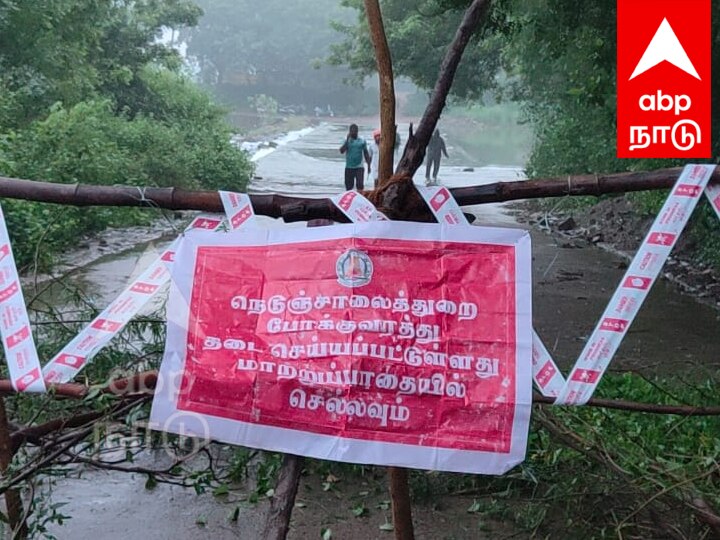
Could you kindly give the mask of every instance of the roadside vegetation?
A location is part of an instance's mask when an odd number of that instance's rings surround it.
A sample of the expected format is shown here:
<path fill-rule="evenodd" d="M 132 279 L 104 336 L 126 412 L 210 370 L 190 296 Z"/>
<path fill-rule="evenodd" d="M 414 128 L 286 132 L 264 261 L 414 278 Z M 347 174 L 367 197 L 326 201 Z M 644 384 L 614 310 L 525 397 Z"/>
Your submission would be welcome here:
<path fill-rule="evenodd" d="M 253 169 L 244 154 L 230 144 L 231 130 L 225 119 L 226 111 L 215 103 L 209 94 L 184 75 L 180 54 L 158 41 L 163 29 L 195 26 L 202 11 L 190 1 L 152 1 L 101 3 L 88 0 L 63 0 L 55 2 L 4 2 L 0 4 L 0 175 L 65 183 L 108 185 L 172 186 L 194 188 L 244 190 Z M 42 269 L 52 264 L 53 255 L 73 245 L 79 236 L 102 229 L 146 222 L 153 217 L 146 212 L 132 210 L 56 208 L 29 202 L 4 200 L 3 205 L 19 266 L 35 262 L 37 252 Z"/>

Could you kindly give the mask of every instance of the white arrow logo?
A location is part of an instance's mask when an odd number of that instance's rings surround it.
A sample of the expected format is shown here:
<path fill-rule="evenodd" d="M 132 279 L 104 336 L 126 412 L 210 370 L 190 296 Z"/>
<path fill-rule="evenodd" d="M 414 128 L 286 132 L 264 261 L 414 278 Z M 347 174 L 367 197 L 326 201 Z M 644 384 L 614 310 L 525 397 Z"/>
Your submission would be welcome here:
<path fill-rule="evenodd" d="M 648 46 L 629 80 L 630 80 L 654 67 L 663 61 L 667 61 L 691 75 L 699 80 L 701 80 L 696 70 L 686 52 L 666 18 L 664 18 L 656 33 Z"/>

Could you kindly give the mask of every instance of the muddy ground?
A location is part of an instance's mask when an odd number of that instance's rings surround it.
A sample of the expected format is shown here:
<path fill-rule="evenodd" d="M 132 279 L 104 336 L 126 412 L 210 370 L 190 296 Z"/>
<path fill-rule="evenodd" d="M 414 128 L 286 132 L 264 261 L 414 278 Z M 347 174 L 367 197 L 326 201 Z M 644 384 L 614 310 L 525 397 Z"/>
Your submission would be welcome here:
<path fill-rule="evenodd" d="M 508 207 L 517 221 L 533 228 L 534 299 L 535 327 L 562 367 L 568 367 L 576 357 L 593 326 L 600 316 L 652 222 L 652 218 L 639 216 L 624 197 L 614 197 L 587 208 L 549 211 L 547 206 L 535 202 L 514 204 Z M 611 366 L 612 371 L 636 370 L 645 375 L 697 380 L 718 376 L 720 337 L 714 330 L 720 317 L 720 281 L 717 272 L 708 266 L 693 260 L 693 245 L 684 233 L 664 270 L 664 276 L 654 286 Z"/>

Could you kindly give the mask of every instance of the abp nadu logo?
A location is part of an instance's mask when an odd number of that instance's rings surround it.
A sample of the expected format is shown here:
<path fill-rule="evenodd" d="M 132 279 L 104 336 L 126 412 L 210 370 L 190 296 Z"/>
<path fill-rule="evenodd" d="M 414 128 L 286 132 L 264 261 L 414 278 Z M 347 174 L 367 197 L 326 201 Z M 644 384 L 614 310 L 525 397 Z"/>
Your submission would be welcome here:
<path fill-rule="evenodd" d="M 617 0 L 617 154 L 619 158 L 711 158 L 711 57 L 710 0 Z"/>

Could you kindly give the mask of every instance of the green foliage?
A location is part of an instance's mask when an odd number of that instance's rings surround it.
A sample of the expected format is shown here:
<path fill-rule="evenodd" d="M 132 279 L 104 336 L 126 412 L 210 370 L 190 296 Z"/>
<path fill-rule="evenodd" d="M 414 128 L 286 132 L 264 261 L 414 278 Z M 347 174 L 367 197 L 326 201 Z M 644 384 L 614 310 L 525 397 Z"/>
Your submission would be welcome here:
<path fill-rule="evenodd" d="M 267 116 L 276 114 L 279 106 L 278 102 L 273 98 L 264 94 L 258 94 L 248 98 L 248 102 L 251 108 L 253 109 L 262 116 Z"/>
<path fill-rule="evenodd" d="M 291 1 L 279 0 L 197 0 L 204 12 L 197 27 L 181 32 L 181 38 L 188 42 L 188 54 L 196 60 L 202 79 L 225 101 L 241 108 L 248 107 L 247 98 L 263 94 L 272 97 L 281 105 L 290 106 L 297 112 L 303 109 L 310 113 L 315 106 L 325 107 L 329 103 L 335 111 L 345 110 L 351 104 L 360 104 L 363 95 L 361 91 L 344 85 L 343 79 L 350 76 L 348 70 L 321 64 L 320 59 L 327 57 L 329 44 L 338 39 L 338 33 L 329 25 L 332 19 L 348 20 L 349 10 L 343 9 L 338 0 Z"/>
<path fill-rule="evenodd" d="M 0 2 L 0 175 L 68 183 L 107 185 L 168 186 L 244 191 L 253 169 L 245 154 L 230 144 L 231 132 L 225 120 L 226 111 L 214 104 L 209 95 L 179 73 L 180 62 L 176 51 L 156 42 L 163 27 L 178 28 L 195 23 L 201 11 L 189 0 L 142 0 L 134 2 L 97 2 L 93 0 L 45 0 L 38 2 Z M 133 210 L 55 208 L 30 202 L 3 202 L 18 263 L 23 266 L 35 261 L 46 267 L 53 254 L 76 242 L 79 235 L 114 226 L 149 222 L 148 214 Z"/>
<path fill-rule="evenodd" d="M 382 0 L 381 5 L 388 42 L 391 49 L 395 77 L 406 76 L 420 88 L 430 89 L 434 86 L 442 60 L 461 20 L 465 9 L 470 3 L 466 1 L 408 0 Z M 462 98 L 475 99 L 483 95 L 486 90 L 494 87 L 501 60 L 502 38 L 493 31 L 497 22 L 493 14 L 489 24 L 475 35 L 458 70 L 452 90 L 453 94 Z M 336 23 L 335 27 L 345 35 L 345 41 L 333 46 L 329 62 L 334 65 L 346 65 L 356 72 L 356 80 L 360 80 L 376 71 L 376 63 L 362 0 L 343 0 L 343 5 L 357 9 L 357 22 L 353 24 Z"/>

